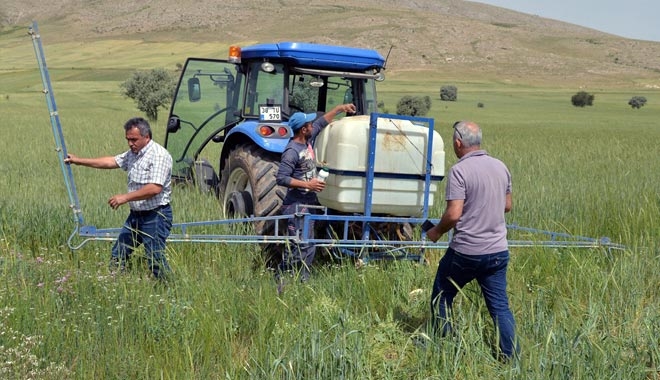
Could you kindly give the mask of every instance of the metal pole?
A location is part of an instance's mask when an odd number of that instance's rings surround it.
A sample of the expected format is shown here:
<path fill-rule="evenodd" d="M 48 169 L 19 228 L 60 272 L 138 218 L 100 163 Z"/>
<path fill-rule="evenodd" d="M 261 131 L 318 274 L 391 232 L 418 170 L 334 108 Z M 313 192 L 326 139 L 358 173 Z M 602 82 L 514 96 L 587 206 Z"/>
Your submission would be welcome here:
<path fill-rule="evenodd" d="M 79 226 L 84 224 L 84 222 L 71 167 L 63 161 L 67 156 L 67 152 L 65 144 L 60 121 L 50 80 L 49 72 L 47 67 L 36 20 L 29 29 L 28 34 L 31 36 L 35 53 L 39 67 L 44 88 L 43 91 L 49 111 L 51 125 L 53 134 L 55 141 L 55 146 L 69 199 L 69 204 L 74 216 L 74 222 Z"/>

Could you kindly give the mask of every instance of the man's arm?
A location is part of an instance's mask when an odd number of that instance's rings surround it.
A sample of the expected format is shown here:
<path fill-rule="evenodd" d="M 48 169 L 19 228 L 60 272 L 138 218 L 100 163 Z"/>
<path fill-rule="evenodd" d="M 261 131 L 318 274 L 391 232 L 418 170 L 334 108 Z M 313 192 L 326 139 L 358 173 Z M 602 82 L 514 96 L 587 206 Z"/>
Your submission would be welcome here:
<path fill-rule="evenodd" d="M 354 113 L 356 112 L 356 108 L 354 104 L 341 104 L 336 106 L 332 109 L 324 114 L 323 117 L 328 123 L 332 122 L 336 115 L 342 112 L 349 113 Z"/>
<path fill-rule="evenodd" d="M 93 158 L 81 158 L 76 156 L 72 154 L 68 154 L 64 161 L 65 163 L 78 165 L 100 169 L 115 169 L 119 167 L 113 156 L 108 156 Z"/>
<path fill-rule="evenodd" d="M 464 200 L 448 200 L 445 211 L 443 214 L 439 223 L 427 231 L 427 237 L 435 243 L 439 238 L 450 230 L 455 227 L 462 214 Z"/>
<path fill-rule="evenodd" d="M 115 195 L 108 200 L 108 204 L 114 209 L 116 209 L 123 204 L 132 201 L 136 201 L 148 199 L 158 194 L 162 191 L 163 186 L 158 184 L 153 183 L 149 183 L 137 190 L 129 193 Z"/>
<path fill-rule="evenodd" d="M 507 213 L 511 211 L 512 207 L 512 197 L 511 193 L 507 193 L 506 195 L 505 206 L 505 213 Z"/>

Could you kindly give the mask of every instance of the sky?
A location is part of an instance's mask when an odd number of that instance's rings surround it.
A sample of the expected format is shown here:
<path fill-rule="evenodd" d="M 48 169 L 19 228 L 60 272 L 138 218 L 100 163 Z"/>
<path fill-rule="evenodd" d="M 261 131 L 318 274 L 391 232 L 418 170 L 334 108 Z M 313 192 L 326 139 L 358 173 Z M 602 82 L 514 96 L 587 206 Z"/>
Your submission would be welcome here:
<path fill-rule="evenodd" d="M 473 0 L 476 1 L 542 17 L 563 21 L 608 33 L 628 38 L 653 41 L 660 41 L 660 0 L 654 0 Z"/>

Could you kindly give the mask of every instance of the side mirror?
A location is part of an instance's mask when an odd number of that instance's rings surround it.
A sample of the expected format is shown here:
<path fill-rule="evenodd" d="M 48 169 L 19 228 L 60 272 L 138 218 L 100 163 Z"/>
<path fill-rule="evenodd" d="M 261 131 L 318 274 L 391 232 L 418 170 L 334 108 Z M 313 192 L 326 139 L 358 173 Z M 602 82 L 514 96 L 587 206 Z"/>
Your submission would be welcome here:
<path fill-rule="evenodd" d="M 200 82 L 198 78 L 197 77 L 193 77 L 193 78 L 188 79 L 187 86 L 188 84 L 188 91 L 189 101 L 192 102 L 196 102 L 200 100 L 201 98 L 201 91 Z"/>
<path fill-rule="evenodd" d="M 170 133 L 174 133 L 178 131 L 181 127 L 180 120 L 177 116 L 173 116 L 169 118 L 167 125 L 167 132 Z"/>

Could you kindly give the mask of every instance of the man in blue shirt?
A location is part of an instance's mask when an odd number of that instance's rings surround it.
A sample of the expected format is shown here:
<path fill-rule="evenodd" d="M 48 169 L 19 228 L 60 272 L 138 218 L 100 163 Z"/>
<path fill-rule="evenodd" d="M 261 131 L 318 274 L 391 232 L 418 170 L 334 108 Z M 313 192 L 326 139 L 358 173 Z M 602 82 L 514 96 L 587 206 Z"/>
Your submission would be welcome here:
<path fill-rule="evenodd" d="M 475 278 L 481 288 L 487 307 L 499 334 L 499 348 L 503 359 L 509 360 L 518 350 L 515 340 L 515 321 L 509 306 L 506 275 L 509 259 L 505 214 L 512 209 L 511 176 L 505 164 L 489 155 L 480 148 L 482 133 L 478 125 L 467 120 L 454 124 L 453 143 L 454 151 L 459 160 L 448 172 L 446 188 L 446 208 L 438 224 L 426 232 L 430 240 L 435 241 L 453 228 L 453 234 L 449 246 L 438 267 L 431 295 L 431 305 L 433 325 L 443 336 L 452 330 L 450 313 L 454 299 L 460 289 Z"/>
<path fill-rule="evenodd" d="M 128 173 L 128 189 L 126 193 L 113 195 L 108 201 L 109 206 L 115 209 L 124 204 L 129 203 L 130 212 L 112 249 L 110 269 L 124 271 L 127 262 L 134 249 L 143 243 L 149 267 L 156 278 L 161 279 L 170 271 L 165 255 L 166 241 L 172 227 L 172 211 L 170 206 L 172 158 L 166 149 L 152 140 L 152 134 L 149 124 L 145 119 L 137 117 L 127 121 L 124 126 L 126 139 L 130 149 L 120 155 L 91 158 L 81 158 L 71 154 L 65 159 L 66 163 L 101 169 L 113 169 L 120 168 Z"/>
<path fill-rule="evenodd" d="M 325 183 L 317 179 L 316 165 L 312 142 L 322 129 L 330 123 L 336 115 L 342 112 L 349 113 L 355 113 L 356 109 L 354 104 L 342 104 L 335 107 L 317 119 L 317 114 L 297 112 L 290 117 L 289 126 L 294 134 L 282 153 L 280 165 L 276 178 L 277 184 L 288 188 L 281 210 L 281 215 L 294 215 L 298 205 L 319 205 L 316 193 L 324 189 Z M 278 269 L 278 279 L 283 272 L 298 271 L 301 281 L 306 281 L 310 275 L 310 269 L 315 253 L 315 245 L 289 244 L 283 255 L 283 259 Z M 290 236 L 297 236 L 302 228 L 295 218 L 290 218 L 287 223 L 287 231 Z M 303 213 L 315 211 L 304 207 L 297 210 Z M 306 238 L 312 238 L 314 227 L 313 222 L 310 228 L 310 235 Z"/>

